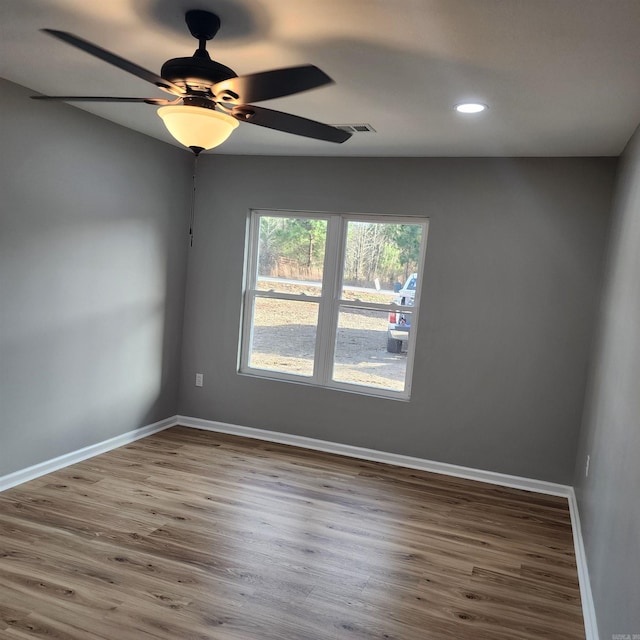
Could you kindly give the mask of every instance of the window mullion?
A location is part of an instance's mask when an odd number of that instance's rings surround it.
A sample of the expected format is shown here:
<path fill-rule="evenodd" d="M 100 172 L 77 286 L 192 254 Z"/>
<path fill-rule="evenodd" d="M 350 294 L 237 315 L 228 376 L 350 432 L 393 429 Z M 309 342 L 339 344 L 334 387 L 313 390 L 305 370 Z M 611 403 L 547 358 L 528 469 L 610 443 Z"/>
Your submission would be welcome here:
<path fill-rule="evenodd" d="M 324 264 L 322 294 L 318 318 L 317 339 L 315 355 L 315 374 L 320 384 L 327 385 L 331 377 L 333 368 L 333 357 L 335 346 L 338 292 L 341 279 L 341 265 L 340 256 L 342 252 L 342 219 L 338 216 L 332 216 L 328 221 Z"/>
<path fill-rule="evenodd" d="M 253 290 L 249 292 L 256 297 L 275 299 L 305 302 L 319 302 L 321 296 L 314 296 L 302 294 L 294 294 L 271 290 L 268 291 L 264 290 Z"/>

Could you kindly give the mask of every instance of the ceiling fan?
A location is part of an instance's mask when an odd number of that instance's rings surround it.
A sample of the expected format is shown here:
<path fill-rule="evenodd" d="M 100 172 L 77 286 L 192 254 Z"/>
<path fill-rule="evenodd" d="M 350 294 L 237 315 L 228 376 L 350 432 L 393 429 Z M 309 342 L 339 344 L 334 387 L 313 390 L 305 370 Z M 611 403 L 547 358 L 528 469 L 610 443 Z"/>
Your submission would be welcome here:
<path fill-rule="evenodd" d="M 218 15 L 202 10 L 191 10 L 186 13 L 185 19 L 190 32 L 200 43 L 192 57 L 173 58 L 164 63 L 158 75 L 132 62 L 68 32 L 49 29 L 43 31 L 85 52 L 155 85 L 162 90 L 173 95 L 171 99 L 155 98 L 33 95 L 33 99 L 86 102 L 140 102 L 162 107 L 157 112 L 173 136 L 196 154 L 222 144 L 241 121 L 276 130 L 330 142 L 341 143 L 347 140 L 351 134 L 335 127 L 287 113 L 268 109 L 250 104 L 294 94 L 332 83 L 331 78 L 314 65 L 304 65 L 239 76 L 231 69 L 211 59 L 206 49 L 206 42 L 216 36 L 221 24 Z"/>

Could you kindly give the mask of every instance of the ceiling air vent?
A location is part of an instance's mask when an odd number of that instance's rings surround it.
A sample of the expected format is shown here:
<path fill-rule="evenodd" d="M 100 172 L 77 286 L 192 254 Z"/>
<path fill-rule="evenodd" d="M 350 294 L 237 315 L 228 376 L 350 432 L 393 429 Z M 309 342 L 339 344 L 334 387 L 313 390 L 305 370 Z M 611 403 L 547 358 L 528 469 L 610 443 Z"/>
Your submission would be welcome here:
<path fill-rule="evenodd" d="M 357 124 L 340 124 L 332 125 L 334 127 L 350 133 L 354 133 L 377 132 L 370 124 L 366 123 L 359 123 Z"/>

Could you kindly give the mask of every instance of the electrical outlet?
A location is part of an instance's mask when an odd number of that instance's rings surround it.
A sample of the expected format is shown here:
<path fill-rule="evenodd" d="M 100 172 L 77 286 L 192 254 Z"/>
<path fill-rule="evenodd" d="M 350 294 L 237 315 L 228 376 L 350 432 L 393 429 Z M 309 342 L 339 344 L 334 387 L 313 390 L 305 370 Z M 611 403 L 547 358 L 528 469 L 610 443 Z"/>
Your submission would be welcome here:
<path fill-rule="evenodd" d="M 590 459 L 590 455 L 587 455 L 586 458 L 585 473 L 585 477 L 588 477 L 589 473 Z"/>
<path fill-rule="evenodd" d="M 195 378 L 195 386 L 198 387 L 203 387 L 203 374 L 201 373 L 196 373 Z"/>

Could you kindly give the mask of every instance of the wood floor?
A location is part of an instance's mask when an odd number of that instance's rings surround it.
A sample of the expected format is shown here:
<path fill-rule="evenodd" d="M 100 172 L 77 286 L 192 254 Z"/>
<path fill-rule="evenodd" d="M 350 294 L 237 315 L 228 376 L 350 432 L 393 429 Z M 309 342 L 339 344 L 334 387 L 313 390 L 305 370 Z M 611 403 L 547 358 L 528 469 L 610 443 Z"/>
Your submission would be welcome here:
<path fill-rule="evenodd" d="M 51 638 L 70 640 L 213 639 L 226 640 L 443 640 L 585 639 L 567 500 L 258 441 L 177 427 L 17 487 L 0 494 L 0 639 Z"/>

